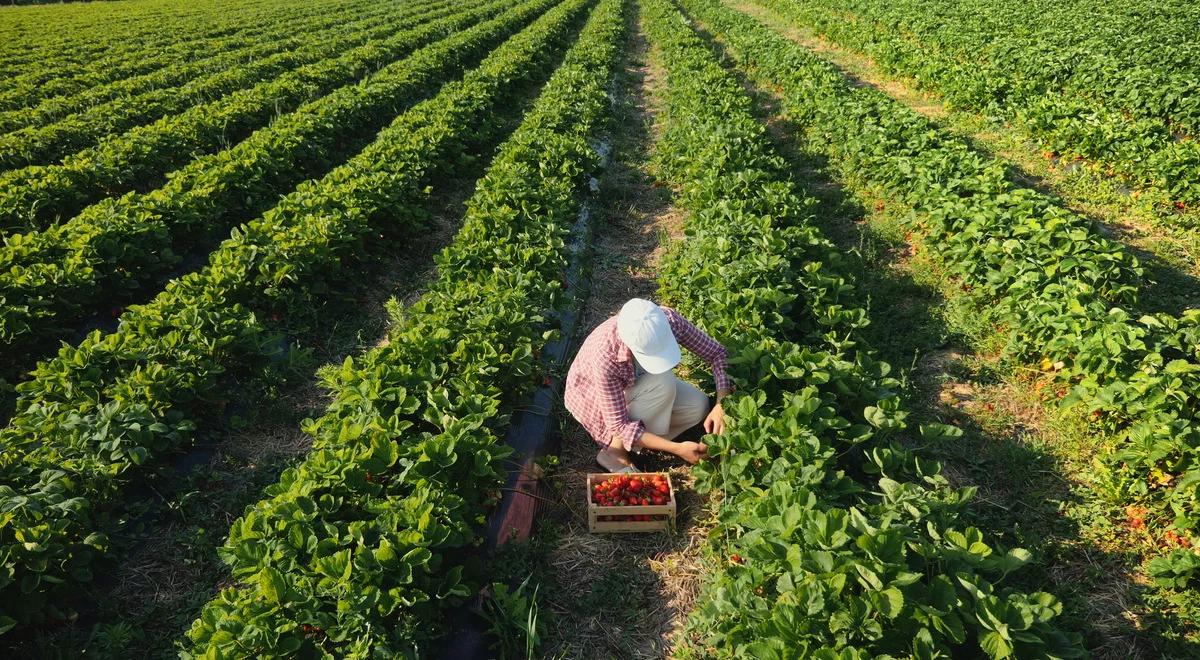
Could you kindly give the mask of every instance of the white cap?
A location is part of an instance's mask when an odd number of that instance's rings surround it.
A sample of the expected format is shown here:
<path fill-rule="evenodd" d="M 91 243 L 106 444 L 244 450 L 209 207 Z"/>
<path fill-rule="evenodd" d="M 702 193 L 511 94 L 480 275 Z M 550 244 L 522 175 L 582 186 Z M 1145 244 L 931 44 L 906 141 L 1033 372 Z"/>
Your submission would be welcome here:
<path fill-rule="evenodd" d="M 679 364 L 681 357 L 681 350 L 663 310 L 653 302 L 639 298 L 635 298 L 628 301 L 622 308 L 617 317 L 617 331 L 620 338 L 630 349 L 639 363 L 648 373 L 655 374 L 665 373 Z"/>

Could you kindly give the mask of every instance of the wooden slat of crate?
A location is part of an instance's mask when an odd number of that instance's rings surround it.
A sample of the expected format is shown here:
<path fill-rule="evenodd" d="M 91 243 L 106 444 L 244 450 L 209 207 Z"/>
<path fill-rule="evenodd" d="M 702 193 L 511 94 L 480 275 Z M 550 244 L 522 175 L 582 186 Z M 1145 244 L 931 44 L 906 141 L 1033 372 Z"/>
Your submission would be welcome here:
<path fill-rule="evenodd" d="M 610 473 L 591 473 L 587 475 L 586 493 L 588 512 L 589 530 L 594 533 L 626 533 L 668 531 L 674 527 L 676 511 L 676 499 L 674 485 L 668 473 L 631 473 L 623 476 L 647 478 L 661 474 L 667 478 L 669 490 L 669 502 L 664 505 L 610 506 L 600 506 L 592 501 L 593 488 L 595 484 L 605 481 L 618 475 Z M 602 521 L 597 518 L 604 516 L 629 516 L 631 515 L 667 515 L 666 520 L 636 521 Z"/>

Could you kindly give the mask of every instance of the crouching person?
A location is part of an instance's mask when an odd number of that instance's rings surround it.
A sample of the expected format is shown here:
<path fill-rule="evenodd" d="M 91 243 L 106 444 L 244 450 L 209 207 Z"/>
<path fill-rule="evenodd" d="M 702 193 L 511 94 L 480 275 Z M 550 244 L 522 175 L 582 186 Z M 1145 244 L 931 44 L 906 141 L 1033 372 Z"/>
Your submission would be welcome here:
<path fill-rule="evenodd" d="M 601 447 L 596 460 L 610 472 L 637 472 L 629 454 L 647 449 L 671 453 L 693 464 L 706 457 L 706 445 L 695 441 L 674 442 L 674 438 L 702 421 L 705 433 L 724 433 L 722 399 L 731 389 L 726 370 L 726 349 L 674 310 L 637 297 L 627 302 L 616 316 L 600 324 L 585 340 L 569 370 L 565 392 L 565 406 Z M 717 404 L 710 409 L 708 396 L 689 383 L 676 378 L 672 370 L 680 363 L 682 345 L 711 366 L 717 391 Z"/>

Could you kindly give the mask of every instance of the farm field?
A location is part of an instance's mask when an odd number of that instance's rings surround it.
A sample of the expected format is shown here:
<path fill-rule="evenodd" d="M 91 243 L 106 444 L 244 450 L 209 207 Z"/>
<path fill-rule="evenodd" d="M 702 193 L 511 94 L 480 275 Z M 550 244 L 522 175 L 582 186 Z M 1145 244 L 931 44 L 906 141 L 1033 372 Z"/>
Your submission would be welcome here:
<path fill-rule="evenodd" d="M 13 657 L 1200 658 L 1200 166 L 1199 11 L 1187 3 L 810 0 L 197 0 L 119 0 L 0 7 L 0 646 Z M 637 464 L 671 476 L 679 514 L 667 534 L 589 533 L 586 476 L 600 470 L 591 438 L 561 405 L 566 372 L 584 336 L 634 296 L 669 304 L 726 347 L 734 392 L 725 398 L 726 432 L 704 435 L 708 457 L 694 465 L 646 453 Z M 711 394 L 715 385 L 692 355 L 679 372 Z"/>

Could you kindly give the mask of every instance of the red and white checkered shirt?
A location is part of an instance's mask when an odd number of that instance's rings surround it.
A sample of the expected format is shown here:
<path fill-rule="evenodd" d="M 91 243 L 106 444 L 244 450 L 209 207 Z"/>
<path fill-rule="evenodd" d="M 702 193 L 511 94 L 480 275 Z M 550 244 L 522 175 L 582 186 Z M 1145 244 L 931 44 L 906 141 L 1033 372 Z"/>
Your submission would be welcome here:
<path fill-rule="evenodd" d="M 636 379 L 634 355 L 617 334 L 616 316 L 600 324 L 583 342 L 568 373 L 564 397 L 566 407 L 598 444 L 608 447 L 613 438 L 620 438 L 626 450 L 640 449 L 641 438 L 645 430 L 642 422 L 630 418 L 625 390 L 634 385 Z M 679 344 L 711 365 L 715 384 L 719 392 L 728 392 L 731 388 L 726 369 L 727 352 L 724 347 L 671 308 L 662 307 L 674 335 Z"/>

